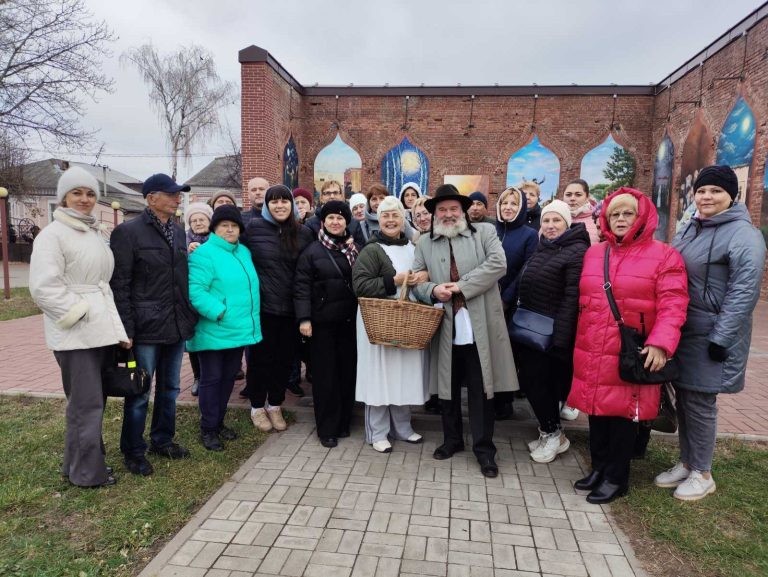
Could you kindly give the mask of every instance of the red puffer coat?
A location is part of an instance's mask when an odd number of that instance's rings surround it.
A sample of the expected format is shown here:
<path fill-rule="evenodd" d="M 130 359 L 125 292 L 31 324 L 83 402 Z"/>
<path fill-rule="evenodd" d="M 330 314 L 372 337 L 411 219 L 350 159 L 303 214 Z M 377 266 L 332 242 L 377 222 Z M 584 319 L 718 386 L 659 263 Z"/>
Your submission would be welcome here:
<path fill-rule="evenodd" d="M 604 259 L 606 248 L 610 246 L 610 277 L 614 297 L 625 323 L 647 334 L 646 344 L 663 348 L 669 357 L 675 353 L 680 337 L 680 330 L 685 320 L 688 302 L 687 277 L 682 257 L 673 247 L 653 239 L 658 217 L 651 200 L 641 192 L 630 188 L 621 188 L 606 198 L 605 208 L 616 194 L 628 193 L 638 198 L 639 216 L 620 244 L 609 228 L 606 208 L 600 214 L 600 226 L 607 241 L 590 247 L 586 254 L 580 282 L 579 315 L 574 356 L 574 380 L 567 404 L 590 415 L 623 417 L 633 420 L 650 420 L 657 415 L 661 388 L 657 385 L 636 385 L 621 380 L 618 374 L 618 357 L 621 345 L 618 327 L 612 315 L 604 289 Z"/>

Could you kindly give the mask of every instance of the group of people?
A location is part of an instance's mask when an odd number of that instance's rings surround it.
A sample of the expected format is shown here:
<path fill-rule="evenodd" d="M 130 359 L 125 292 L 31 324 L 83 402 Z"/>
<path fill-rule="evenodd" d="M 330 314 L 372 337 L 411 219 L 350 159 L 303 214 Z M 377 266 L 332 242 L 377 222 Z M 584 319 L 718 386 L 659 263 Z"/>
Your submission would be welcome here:
<path fill-rule="evenodd" d="M 494 219 L 487 215 L 488 198 L 479 192 L 466 196 L 447 183 L 427 197 L 416 183 L 406 183 L 395 197 L 381 183 L 346 199 L 340 182 L 325 181 L 318 196 L 256 178 L 247 183 L 252 209 L 241 213 L 232 194 L 221 191 L 207 203 L 193 203 L 186 209 L 187 234 L 173 219 L 186 187 L 161 174 L 144 182 L 145 212 L 114 229 L 107 247 L 92 212 L 100 192 L 94 177 L 78 167 L 64 172 L 58 185 L 59 208 L 34 245 L 29 290 L 45 314 L 46 338 L 60 366 L 68 405 L 63 473 L 77 486 L 103 486 L 116 482 L 105 460 L 100 428 L 105 403 L 100 377 L 114 345 L 133 349 L 138 365 L 156 379 L 149 447 L 144 439 L 149 392 L 125 399 L 121 448 L 128 471 L 138 475 L 153 473 L 146 451 L 176 460 L 190 453 L 175 441 L 175 408 L 183 350 L 188 350 L 198 386 L 201 444 L 216 452 L 237 435 L 225 422 L 227 404 L 245 351 L 252 424 L 262 431 L 286 429 L 281 409 L 286 388 L 295 384 L 299 357 L 311 368 L 316 431 L 321 445 L 331 448 L 349 434 L 354 401 L 365 403 L 365 439 L 376 452 L 389 453 L 396 442 L 420 443 L 423 437 L 412 428 L 410 406 L 423 404 L 441 414 L 444 442 L 434 450 L 434 459 L 447 459 L 465 448 L 460 390 L 466 387 L 473 450 L 483 476 L 498 476 L 493 423 L 511 412 L 514 392 L 522 388 L 539 422 L 539 437 L 528 443 L 531 459 L 548 464 L 570 448 L 560 421 L 583 411 L 589 418 L 591 472 L 573 485 L 593 503 L 606 503 L 627 492 L 631 459 L 641 425 L 657 416 L 661 386 L 628 383 L 619 377 L 620 332 L 605 290 L 611 287 L 624 324 L 642 333 L 646 369 L 659 370 L 675 355 L 681 368 L 676 386 L 681 461 L 654 481 L 685 501 L 701 498 L 716 490 L 711 470 L 716 431 L 717 394 L 738 392 L 744 385 L 752 312 L 758 298 L 766 246 L 737 197 L 739 184 L 731 168 L 716 165 L 702 169 L 694 186 L 697 214 L 669 246 L 653 239 L 658 217 L 650 199 L 638 190 L 621 187 L 596 204 L 583 180 L 568 182 L 561 196 L 541 206 L 536 182 L 509 187 L 498 195 Z M 357 298 L 398 298 L 403 290 L 412 300 L 444 309 L 442 324 L 426 350 L 397 349 L 369 343 Z M 518 339 L 514 329 L 518 310 L 549 318 L 552 328 L 545 348 Z M 308 341 L 307 354 L 300 354 L 300 340 Z"/>

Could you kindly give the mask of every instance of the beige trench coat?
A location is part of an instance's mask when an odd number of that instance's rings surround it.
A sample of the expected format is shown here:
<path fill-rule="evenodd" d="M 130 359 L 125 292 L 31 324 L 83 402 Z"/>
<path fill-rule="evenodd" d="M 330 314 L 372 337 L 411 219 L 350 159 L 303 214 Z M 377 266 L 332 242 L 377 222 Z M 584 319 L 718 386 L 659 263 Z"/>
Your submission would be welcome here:
<path fill-rule="evenodd" d="M 495 230 L 491 225 L 475 223 L 476 232 L 466 231 L 451 240 L 436 234 L 434 239 L 425 234 L 418 240 L 413 271 L 428 270 L 430 281 L 417 286 L 414 291 L 421 301 L 430 303 L 432 291 L 437 284 L 450 282 L 450 244 L 452 247 L 460 278 L 458 284 L 465 297 L 482 369 L 484 389 L 488 399 L 493 398 L 495 392 L 516 391 L 519 387 L 497 281 L 506 273 L 506 257 Z M 451 399 L 451 381 L 453 326 L 453 313 L 449 302 L 443 321 L 431 344 L 430 373 L 430 392 L 446 400 Z"/>

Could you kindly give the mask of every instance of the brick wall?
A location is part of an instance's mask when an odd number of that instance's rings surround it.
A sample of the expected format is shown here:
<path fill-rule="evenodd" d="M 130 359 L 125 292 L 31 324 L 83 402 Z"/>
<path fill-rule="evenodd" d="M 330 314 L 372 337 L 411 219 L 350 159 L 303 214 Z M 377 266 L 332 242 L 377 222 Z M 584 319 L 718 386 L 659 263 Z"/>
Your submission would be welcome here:
<path fill-rule="evenodd" d="M 655 97 L 655 113 L 653 119 L 653 152 L 667 131 L 675 147 L 675 162 L 673 180 L 676 189 L 680 184 L 683 147 L 696 115 L 700 115 L 713 138 L 711 155 L 714 160 L 720 130 L 739 95 L 743 96 L 754 114 L 757 128 L 753 162 L 750 172 L 747 203 L 754 223 L 758 225 L 763 198 L 763 187 L 766 159 L 768 152 L 768 73 L 768 17 L 758 22 L 749 30 L 747 35 L 740 35 L 704 61 L 703 65 L 695 66 L 671 85 L 671 99 L 669 89 L 664 90 Z M 670 235 L 672 234 L 676 217 L 677 203 L 673 201 L 670 216 Z M 768 275 L 764 275 L 762 297 L 768 299 Z M 701 105 L 682 103 L 675 106 L 676 101 L 699 101 Z"/>
<path fill-rule="evenodd" d="M 489 174 L 492 202 L 505 185 L 508 157 L 531 140 L 533 122 L 538 138 L 560 159 L 560 191 L 568 181 L 579 176 L 582 157 L 610 134 L 637 160 L 636 188 L 651 191 L 654 156 L 666 130 L 675 145 L 674 195 L 679 187 L 683 146 L 696 114 L 700 115 L 712 135 L 717 136 L 738 95 L 742 95 L 751 107 L 757 122 L 756 145 L 750 179 L 748 204 L 755 223 L 759 222 L 763 192 L 763 180 L 768 144 L 768 19 L 762 7 L 719 40 L 699 58 L 703 66 L 694 61 L 655 87 L 501 87 L 449 88 L 445 87 L 343 88 L 304 88 L 266 52 L 255 47 L 241 51 L 243 187 L 253 176 L 263 176 L 271 182 L 282 182 L 282 150 L 292 134 L 299 155 L 299 185 L 312 190 L 315 156 L 339 134 L 362 158 L 362 189 L 379 180 L 383 155 L 405 136 L 426 153 L 430 163 L 430 189 L 442 183 L 445 174 Z M 670 235 L 675 222 L 676 202 L 671 203 Z M 763 281 L 764 297 L 768 297 L 768 277 Z M 409 94 L 407 123 L 405 113 L 405 95 Z M 717 143 L 713 138 L 712 157 Z M 700 105 L 680 101 L 700 101 Z"/>

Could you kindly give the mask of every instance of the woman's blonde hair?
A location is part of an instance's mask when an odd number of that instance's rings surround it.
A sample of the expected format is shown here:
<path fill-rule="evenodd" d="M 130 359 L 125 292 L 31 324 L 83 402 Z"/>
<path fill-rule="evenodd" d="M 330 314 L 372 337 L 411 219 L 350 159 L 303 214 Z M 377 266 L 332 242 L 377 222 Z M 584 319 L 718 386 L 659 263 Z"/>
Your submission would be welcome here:
<path fill-rule="evenodd" d="M 609 205 L 604 209 L 606 216 L 609 216 L 612 211 L 622 207 L 627 207 L 631 208 L 637 212 L 639 211 L 639 205 L 636 197 L 628 193 L 623 193 L 613 197 L 611 200 Z"/>
<path fill-rule="evenodd" d="M 519 188 L 514 186 L 510 186 L 503 191 L 499 196 L 496 205 L 497 221 L 504 222 L 501 216 L 501 206 L 506 197 L 513 193 L 517 195 L 518 203 L 518 215 L 520 210 L 520 206 L 525 202 L 524 198 L 525 196 L 523 191 Z"/>

